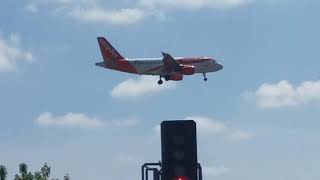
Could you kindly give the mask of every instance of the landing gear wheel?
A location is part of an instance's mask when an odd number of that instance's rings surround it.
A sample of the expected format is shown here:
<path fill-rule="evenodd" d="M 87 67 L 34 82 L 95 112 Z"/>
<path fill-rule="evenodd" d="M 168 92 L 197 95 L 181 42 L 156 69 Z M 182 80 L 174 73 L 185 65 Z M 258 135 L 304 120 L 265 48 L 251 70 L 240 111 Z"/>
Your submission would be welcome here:
<path fill-rule="evenodd" d="M 204 81 L 207 81 L 208 80 L 205 73 L 203 73 L 204 79 Z"/>
<path fill-rule="evenodd" d="M 158 81 L 158 85 L 159 85 L 163 84 L 162 77 L 163 76 L 160 76 L 160 80 Z"/>

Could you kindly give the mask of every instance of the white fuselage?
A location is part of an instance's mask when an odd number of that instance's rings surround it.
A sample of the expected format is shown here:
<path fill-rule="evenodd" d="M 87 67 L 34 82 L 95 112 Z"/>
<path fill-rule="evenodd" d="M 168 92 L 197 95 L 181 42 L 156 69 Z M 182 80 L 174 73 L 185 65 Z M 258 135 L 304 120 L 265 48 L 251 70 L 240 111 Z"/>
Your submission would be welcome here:
<path fill-rule="evenodd" d="M 143 75 L 143 74 L 150 75 L 168 75 L 168 72 L 165 70 L 163 62 L 163 58 L 139 58 L 135 59 L 126 59 L 136 70 L 138 74 Z M 202 73 L 213 72 L 221 70 L 223 67 L 222 65 L 218 63 L 214 60 L 210 58 L 203 57 L 199 58 L 191 58 L 175 57 L 174 59 L 180 64 L 194 67 L 195 71 L 195 73 Z"/>

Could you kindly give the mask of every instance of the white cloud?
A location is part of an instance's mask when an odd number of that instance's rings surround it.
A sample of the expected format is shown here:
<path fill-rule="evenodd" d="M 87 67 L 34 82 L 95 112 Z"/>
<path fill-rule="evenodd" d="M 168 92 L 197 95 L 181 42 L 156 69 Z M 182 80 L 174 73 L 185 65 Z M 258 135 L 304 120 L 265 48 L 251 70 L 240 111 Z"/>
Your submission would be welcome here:
<path fill-rule="evenodd" d="M 15 33 L 11 33 L 9 37 L 10 42 L 11 42 L 15 45 L 20 45 L 21 41 L 21 39 L 19 35 Z"/>
<path fill-rule="evenodd" d="M 149 8 L 163 8 L 190 9 L 213 8 L 220 9 L 221 9 L 239 6 L 251 2 L 251 0 L 140 0 L 140 4 Z"/>
<path fill-rule="evenodd" d="M 126 162 L 130 162 L 134 161 L 134 158 L 132 156 L 126 155 L 120 155 L 119 157 L 118 155 L 118 160 L 121 161 Z"/>
<path fill-rule="evenodd" d="M 118 120 L 120 119 L 116 120 L 114 120 L 110 123 L 114 126 L 117 127 L 132 127 L 138 125 L 140 122 L 141 121 L 135 118 L 126 118 L 128 119 Z"/>
<path fill-rule="evenodd" d="M 224 166 L 205 166 L 207 167 L 203 167 L 203 171 L 204 175 L 206 175 L 212 177 L 216 177 L 221 176 L 225 174 L 230 170 Z"/>
<path fill-rule="evenodd" d="M 46 112 L 41 114 L 40 114 L 36 121 L 37 124 L 42 127 L 63 127 L 82 128 L 97 128 L 105 126 L 105 123 L 100 120 L 95 118 L 91 118 L 84 114 L 80 113 L 68 113 L 64 115 L 60 116 L 55 116 L 51 113 L 50 112 Z"/>
<path fill-rule="evenodd" d="M 234 140 L 238 141 L 251 139 L 253 136 L 251 133 L 245 131 L 239 130 L 237 131 L 235 131 L 231 133 L 230 137 L 233 141 Z"/>
<path fill-rule="evenodd" d="M 51 11 L 52 9 L 56 12 L 60 12 L 64 15 L 72 17 L 75 19 L 86 22 L 107 23 L 119 25 L 124 25 L 136 23 L 146 18 L 156 18 L 163 21 L 169 18 L 165 14 L 168 9 L 179 9 L 196 10 L 205 8 L 224 9 L 228 8 L 235 7 L 246 4 L 253 0 L 134 0 L 129 4 L 133 4 L 129 7 L 124 7 L 116 9 L 104 6 L 109 4 L 103 2 L 106 1 L 94 0 L 30 0 L 30 4 L 25 7 L 26 11 L 30 12 L 35 13 L 39 11 L 39 7 L 48 7 Z M 126 4 L 120 1 L 120 5 L 121 3 Z"/>
<path fill-rule="evenodd" d="M 184 119 L 189 120 L 194 120 L 197 124 L 197 130 L 199 134 L 206 135 L 219 135 L 227 138 L 231 140 L 237 141 L 248 140 L 252 138 L 253 136 L 254 135 L 246 131 L 233 128 L 220 121 L 212 119 L 212 118 L 196 116 L 191 116 Z"/>
<path fill-rule="evenodd" d="M 194 120 L 197 124 L 197 129 L 199 133 L 210 134 L 220 134 L 225 133 L 228 129 L 225 124 L 219 121 L 210 118 L 204 117 L 195 116 L 191 117 L 184 118 L 187 120 Z"/>
<path fill-rule="evenodd" d="M 98 4 L 96 3 L 100 0 L 29 0 L 30 3 L 37 4 L 45 5 L 47 4 L 51 5 L 52 4 L 59 5 L 63 6 L 72 4 L 73 5 L 77 4 L 84 5 L 93 5 Z"/>
<path fill-rule="evenodd" d="M 157 136 L 160 136 L 161 134 L 161 126 L 160 125 L 156 125 L 153 129 Z"/>
<path fill-rule="evenodd" d="M 197 134 L 201 136 L 217 136 L 224 137 L 227 139 L 234 141 L 242 141 L 251 139 L 254 135 L 246 131 L 233 128 L 220 121 L 212 119 L 212 118 L 197 116 L 191 116 L 186 118 L 184 119 L 187 120 L 193 120 L 196 122 L 197 126 Z M 153 129 L 156 135 L 160 137 L 161 131 L 161 127 L 160 125 L 156 125 Z"/>
<path fill-rule="evenodd" d="M 141 121 L 136 118 L 129 118 L 117 119 L 109 121 L 103 121 L 97 118 L 93 118 L 86 115 L 87 114 L 79 113 L 74 113 L 70 112 L 60 116 L 56 115 L 56 116 L 49 112 L 44 112 L 39 115 L 35 122 L 41 127 L 55 127 L 76 128 L 84 128 L 89 129 L 105 127 L 114 128 L 125 128 L 137 126 L 140 122 Z"/>
<path fill-rule="evenodd" d="M 29 12 L 33 12 L 33 13 L 38 11 L 39 7 L 46 7 L 51 10 L 53 9 L 55 13 L 56 12 L 62 13 L 64 15 L 80 21 L 88 22 L 105 23 L 120 25 L 132 24 L 141 21 L 146 15 L 144 10 L 136 7 L 130 8 L 111 9 L 104 6 L 103 1 L 93 0 L 41 0 L 43 1 L 38 0 L 34 0 L 24 8 Z"/>
<path fill-rule="evenodd" d="M 36 13 L 40 10 L 38 10 L 38 6 L 34 4 L 28 4 L 25 8 L 26 11 L 32 13 Z"/>
<path fill-rule="evenodd" d="M 139 9 L 133 8 L 134 9 L 127 8 L 114 11 L 109 11 L 99 8 L 94 7 L 96 8 L 77 8 L 72 10 L 69 14 L 72 17 L 83 21 L 94 22 L 108 23 L 121 25 L 124 24 L 132 24 L 137 22 L 143 19 L 145 15 L 145 12 Z"/>
<path fill-rule="evenodd" d="M 16 68 L 17 62 L 22 61 L 29 62 L 33 62 L 34 58 L 33 54 L 29 51 L 23 50 L 20 46 L 20 37 L 16 34 L 11 34 L 8 41 L 5 40 L 0 37 L 0 72 L 5 72 L 13 70 Z"/>
<path fill-rule="evenodd" d="M 260 86 L 257 91 L 253 93 L 256 98 L 258 106 L 264 108 L 276 108 L 293 106 L 297 106 L 313 102 L 320 102 L 320 81 L 306 81 L 295 87 L 287 81 L 283 80 L 276 84 L 271 84 L 265 83 Z"/>
<path fill-rule="evenodd" d="M 159 92 L 172 89 L 176 87 L 175 83 L 171 81 L 166 82 L 162 85 L 160 87 L 157 83 L 158 79 L 156 77 L 148 76 L 141 76 L 137 79 L 129 79 L 122 82 L 113 88 L 110 94 L 111 94 L 112 97 L 122 98 L 139 97 L 148 95 L 152 95 Z"/>

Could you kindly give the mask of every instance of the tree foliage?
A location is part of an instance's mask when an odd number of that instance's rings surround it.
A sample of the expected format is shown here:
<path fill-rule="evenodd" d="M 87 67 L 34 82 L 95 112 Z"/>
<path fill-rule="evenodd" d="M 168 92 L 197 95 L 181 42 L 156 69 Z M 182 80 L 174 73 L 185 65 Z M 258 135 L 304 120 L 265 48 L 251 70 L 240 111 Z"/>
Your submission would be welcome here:
<path fill-rule="evenodd" d="M 43 178 L 46 180 L 49 178 L 51 169 L 47 164 L 46 162 L 45 164 L 41 169 L 41 173 Z"/>
<path fill-rule="evenodd" d="M 27 164 L 23 163 L 22 162 L 19 166 L 19 173 L 14 176 L 14 180 L 60 180 L 56 178 L 50 178 L 51 170 L 51 168 L 46 162 L 43 166 L 40 171 L 36 171 L 35 173 L 29 172 L 28 173 L 28 168 Z M 5 166 L 0 165 L 0 180 L 6 180 L 7 174 L 7 170 Z M 67 174 L 64 176 L 64 180 L 70 180 L 69 175 Z"/>
<path fill-rule="evenodd" d="M 28 168 L 27 164 L 23 163 L 22 162 L 19 166 L 19 170 L 20 174 L 16 174 L 14 180 L 32 180 L 34 179 L 34 175 L 30 172 L 28 172 Z"/>
<path fill-rule="evenodd" d="M 67 173 L 64 177 L 64 180 L 70 180 L 70 178 L 68 174 Z"/>
<path fill-rule="evenodd" d="M 6 180 L 7 174 L 7 170 L 5 166 L 1 165 L 0 166 L 0 180 Z"/>

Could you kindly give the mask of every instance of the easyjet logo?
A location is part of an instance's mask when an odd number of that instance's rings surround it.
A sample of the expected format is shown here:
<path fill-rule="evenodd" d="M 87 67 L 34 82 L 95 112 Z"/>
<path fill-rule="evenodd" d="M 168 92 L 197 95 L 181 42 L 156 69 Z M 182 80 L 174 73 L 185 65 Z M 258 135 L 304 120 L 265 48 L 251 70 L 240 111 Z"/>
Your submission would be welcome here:
<path fill-rule="evenodd" d="M 119 57 L 118 53 L 105 41 L 104 40 L 100 40 L 100 42 L 107 52 L 108 51 L 111 55 L 112 57 L 117 58 Z"/>

